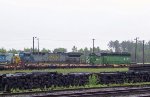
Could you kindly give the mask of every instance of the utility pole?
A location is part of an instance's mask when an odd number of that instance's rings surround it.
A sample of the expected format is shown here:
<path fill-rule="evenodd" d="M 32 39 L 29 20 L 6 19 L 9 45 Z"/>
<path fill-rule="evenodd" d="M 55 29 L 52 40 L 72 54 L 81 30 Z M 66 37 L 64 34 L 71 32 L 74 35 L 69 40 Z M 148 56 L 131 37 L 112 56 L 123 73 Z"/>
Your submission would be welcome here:
<path fill-rule="evenodd" d="M 94 53 L 94 43 L 95 39 L 91 39 L 93 40 L 93 55 Z"/>
<path fill-rule="evenodd" d="M 33 54 L 34 52 L 34 38 L 35 38 L 37 37 L 33 37 Z"/>
<path fill-rule="evenodd" d="M 135 47 L 135 64 L 137 64 L 137 45 L 138 37 L 136 37 L 135 42 L 136 40 Z"/>
<path fill-rule="evenodd" d="M 33 38 L 33 54 L 34 52 L 34 36 Z"/>
<path fill-rule="evenodd" d="M 34 39 L 38 37 L 33 37 L 33 54 L 34 52 Z"/>
<path fill-rule="evenodd" d="M 144 66 L 145 59 L 144 48 L 144 43 L 145 41 L 143 39 L 143 64 Z"/>
<path fill-rule="evenodd" d="M 38 42 L 38 56 L 39 54 L 39 38 L 37 38 Z"/>

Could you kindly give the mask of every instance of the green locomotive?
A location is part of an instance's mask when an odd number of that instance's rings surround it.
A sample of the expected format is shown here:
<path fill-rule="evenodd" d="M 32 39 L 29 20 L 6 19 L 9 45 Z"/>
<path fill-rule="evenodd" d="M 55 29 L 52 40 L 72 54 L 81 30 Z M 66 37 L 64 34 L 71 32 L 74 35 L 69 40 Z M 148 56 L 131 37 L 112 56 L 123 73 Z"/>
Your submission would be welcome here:
<path fill-rule="evenodd" d="M 91 55 L 90 53 L 88 60 L 89 60 L 89 64 L 96 65 L 101 64 L 105 65 L 104 64 L 106 65 L 113 64 L 130 64 L 131 62 L 131 54 L 127 53 L 102 53 L 99 55 L 97 55 L 93 53 Z"/>

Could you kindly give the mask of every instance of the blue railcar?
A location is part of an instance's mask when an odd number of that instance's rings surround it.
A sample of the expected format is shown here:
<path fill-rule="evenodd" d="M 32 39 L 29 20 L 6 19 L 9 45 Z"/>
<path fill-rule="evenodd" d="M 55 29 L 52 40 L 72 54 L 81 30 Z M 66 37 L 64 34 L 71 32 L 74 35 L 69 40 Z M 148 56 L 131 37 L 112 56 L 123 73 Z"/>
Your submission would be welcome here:
<path fill-rule="evenodd" d="M 28 52 L 21 52 L 20 51 L 19 56 L 22 62 L 26 63 L 30 62 L 34 62 L 34 56 L 33 58 L 32 53 Z"/>
<path fill-rule="evenodd" d="M 0 54 L 0 64 L 2 64 L 7 63 L 6 56 L 5 54 Z"/>
<path fill-rule="evenodd" d="M 34 62 L 36 63 L 39 62 L 43 63 L 48 62 L 48 53 L 41 52 L 37 53 L 39 52 L 33 52 L 35 53 L 31 53 L 33 58 L 34 58 Z"/>
<path fill-rule="evenodd" d="M 13 56 L 14 58 L 14 54 L 12 53 L 6 53 L 5 56 L 6 54 L 6 59 L 7 63 L 13 63 L 14 59 Z"/>

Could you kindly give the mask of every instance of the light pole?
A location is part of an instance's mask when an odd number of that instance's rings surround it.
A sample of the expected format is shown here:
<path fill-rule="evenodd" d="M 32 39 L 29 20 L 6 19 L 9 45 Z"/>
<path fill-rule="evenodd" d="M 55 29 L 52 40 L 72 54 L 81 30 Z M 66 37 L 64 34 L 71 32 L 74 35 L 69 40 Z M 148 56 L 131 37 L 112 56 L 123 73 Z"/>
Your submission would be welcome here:
<path fill-rule="evenodd" d="M 137 64 L 137 43 L 139 38 L 137 36 L 135 39 L 136 43 L 135 44 L 135 64 Z"/>
<path fill-rule="evenodd" d="M 33 54 L 34 52 L 34 39 L 37 37 L 33 37 Z"/>
<path fill-rule="evenodd" d="M 39 38 L 37 38 L 38 42 L 38 56 L 39 54 Z"/>
<path fill-rule="evenodd" d="M 143 66 L 145 62 L 145 58 L 144 49 L 144 43 L 145 41 L 143 39 Z"/>
<path fill-rule="evenodd" d="M 95 39 L 91 39 L 93 40 L 93 55 L 94 53 L 94 43 Z"/>

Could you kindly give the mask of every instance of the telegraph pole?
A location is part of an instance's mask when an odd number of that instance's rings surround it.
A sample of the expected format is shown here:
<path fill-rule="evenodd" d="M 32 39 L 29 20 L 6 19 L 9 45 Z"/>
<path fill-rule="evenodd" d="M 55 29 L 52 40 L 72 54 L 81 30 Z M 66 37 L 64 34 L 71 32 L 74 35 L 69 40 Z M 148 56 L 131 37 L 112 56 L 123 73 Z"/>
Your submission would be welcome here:
<path fill-rule="evenodd" d="M 145 58 L 144 49 L 144 43 L 145 41 L 143 39 L 143 66 L 145 62 Z"/>
<path fill-rule="evenodd" d="M 136 36 L 135 42 L 136 40 L 135 47 L 135 62 L 137 65 L 137 44 L 138 38 Z"/>
<path fill-rule="evenodd" d="M 95 39 L 91 39 L 93 40 L 93 55 L 94 53 L 94 43 Z"/>

